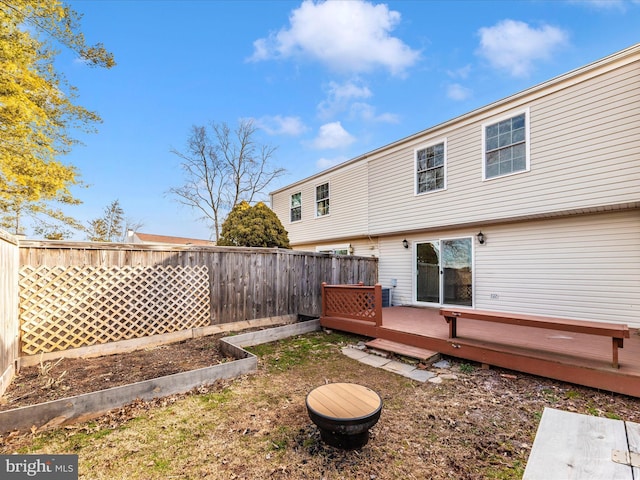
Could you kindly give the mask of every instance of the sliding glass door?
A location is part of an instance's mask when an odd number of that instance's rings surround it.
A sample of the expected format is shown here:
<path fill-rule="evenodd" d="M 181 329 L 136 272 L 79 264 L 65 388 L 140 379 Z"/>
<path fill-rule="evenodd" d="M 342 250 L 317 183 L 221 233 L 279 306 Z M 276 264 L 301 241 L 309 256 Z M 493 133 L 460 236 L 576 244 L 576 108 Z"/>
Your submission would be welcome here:
<path fill-rule="evenodd" d="M 416 298 L 417 302 L 436 303 L 440 303 L 440 253 L 439 242 L 432 242 L 418 243 L 416 246 Z"/>
<path fill-rule="evenodd" d="M 457 238 L 455 239 L 445 239 L 417 243 L 415 250 L 415 300 L 419 303 L 460 305 L 465 306 L 472 306 L 473 293 L 472 250 L 472 238 Z"/>

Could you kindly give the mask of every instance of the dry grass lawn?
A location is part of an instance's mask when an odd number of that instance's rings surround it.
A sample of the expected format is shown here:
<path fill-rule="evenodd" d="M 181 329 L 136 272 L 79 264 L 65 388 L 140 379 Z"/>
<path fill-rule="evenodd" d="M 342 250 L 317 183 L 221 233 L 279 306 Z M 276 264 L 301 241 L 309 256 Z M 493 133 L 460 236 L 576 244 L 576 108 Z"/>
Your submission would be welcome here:
<path fill-rule="evenodd" d="M 383 370 L 364 365 L 341 354 L 341 346 L 358 342 L 356 336 L 319 332 L 252 348 L 260 357 L 258 373 L 213 385 L 192 393 L 133 405 L 113 412 L 94 421 L 49 431 L 2 438 L 0 453 L 78 453 L 81 479 L 308 479 L 519 479 L 522 475 L 544 406 L 590 414 L 640 422 L 640 400 L 499 369 L 486 369 L 453 360 L 450 372 L 459 378 L 439 384 L 419 383 Z M 362 450 L 342 451 L 323 444 L 305 409 L 305 396 L 310 390 L 327 382 L 355 382 L 377 390 L 385 403 L 379 423 L 372 429 L 369 443 Z"/>

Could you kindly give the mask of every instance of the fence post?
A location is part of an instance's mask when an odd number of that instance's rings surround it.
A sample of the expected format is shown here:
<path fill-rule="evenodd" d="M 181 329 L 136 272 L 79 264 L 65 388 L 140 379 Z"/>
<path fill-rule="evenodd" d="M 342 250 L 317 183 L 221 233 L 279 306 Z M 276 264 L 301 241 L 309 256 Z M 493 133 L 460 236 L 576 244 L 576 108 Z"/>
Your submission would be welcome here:
<path fill-rule="evenodd" d="M 17 369 L 17 361 L 20 350 L 20 339 L 19 335 L 20 329 L 18 304 L 19 306 L 19 239 L 0 229 L 0 396 L 3 395 L 15 374 Z"/>
<path fill-rule="evenodd" d="M 321 287 L 321 316 L 324 317 L 326 316 L 326 301 L 325 294 L 326 296 L 325 289 L 327 285 L 327 283 L 326 282 L 322 282 Z"/>
<path fill-rule="evenodd" d="M 382 286 L 380 283 L 376 283 L 374 287 L 374 295 L 375 315 L 375 319 L 376 327 L 382 327 Z"/>

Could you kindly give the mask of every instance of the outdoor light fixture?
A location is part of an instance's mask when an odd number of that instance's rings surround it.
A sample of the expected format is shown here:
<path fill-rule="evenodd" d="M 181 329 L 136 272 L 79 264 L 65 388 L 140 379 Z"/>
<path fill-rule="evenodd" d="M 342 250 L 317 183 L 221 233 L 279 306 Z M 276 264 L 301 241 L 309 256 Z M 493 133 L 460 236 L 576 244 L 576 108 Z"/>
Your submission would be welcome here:
<path fill-rule="evenodd" d="M 408 249 L 409 247 L 409 243 L 405 238 L 402 242 L 402 244 L 404 247 L 404 248 Z"/>
<path fill-rule="evenodd" d="M 477 239 L 479 243 L 481 245 L 485 243 L 485 238 L 484 234 L 480 231 L 477 235 Z"/>

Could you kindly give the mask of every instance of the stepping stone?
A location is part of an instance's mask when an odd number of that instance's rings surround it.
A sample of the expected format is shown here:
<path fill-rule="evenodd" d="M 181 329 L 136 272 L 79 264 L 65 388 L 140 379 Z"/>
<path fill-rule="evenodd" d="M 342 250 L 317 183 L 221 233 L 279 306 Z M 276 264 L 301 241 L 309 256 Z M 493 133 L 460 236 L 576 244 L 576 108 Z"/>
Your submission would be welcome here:
<path fill-rule="evenodd" d="M 350 347 L 343 347 L 342 349 L 342 353 L 350 358 L 357 360 L 359 360 L 364 357 L 368 355 L 369 354 L 365 352 L 356 348 Z"/>
<path fill-rule="evenodd" d="M 367 354 L 366 356 L 359 359 L 359 361 L 368 365 L 376 367 L 381 367 L 386 364 L 390 362 L 390 360 L 386 358 L 380 357 L 376 355 Z"/>
<path fill-rule="evenodd" d="M 432 366 L 436 368 L 445 369 L 451 368 L 451 363 L 446 360 L 442 360 L 435 363 Z"/>
<path fill-rule="evenodd" d="M 418 369 L 414 369 L 414 370 L 405 375 L 406 377 L 423 383 L 432 378 L 436 376 L 436 374 L 432 372 Z"/>
<path fill-rule="evenodd" d="M 415 367 L 404 363 L 392 360 L 382 366 L 382 369 L 403 375 L 409 374 L 411 371 L 415 370 Z"/>

